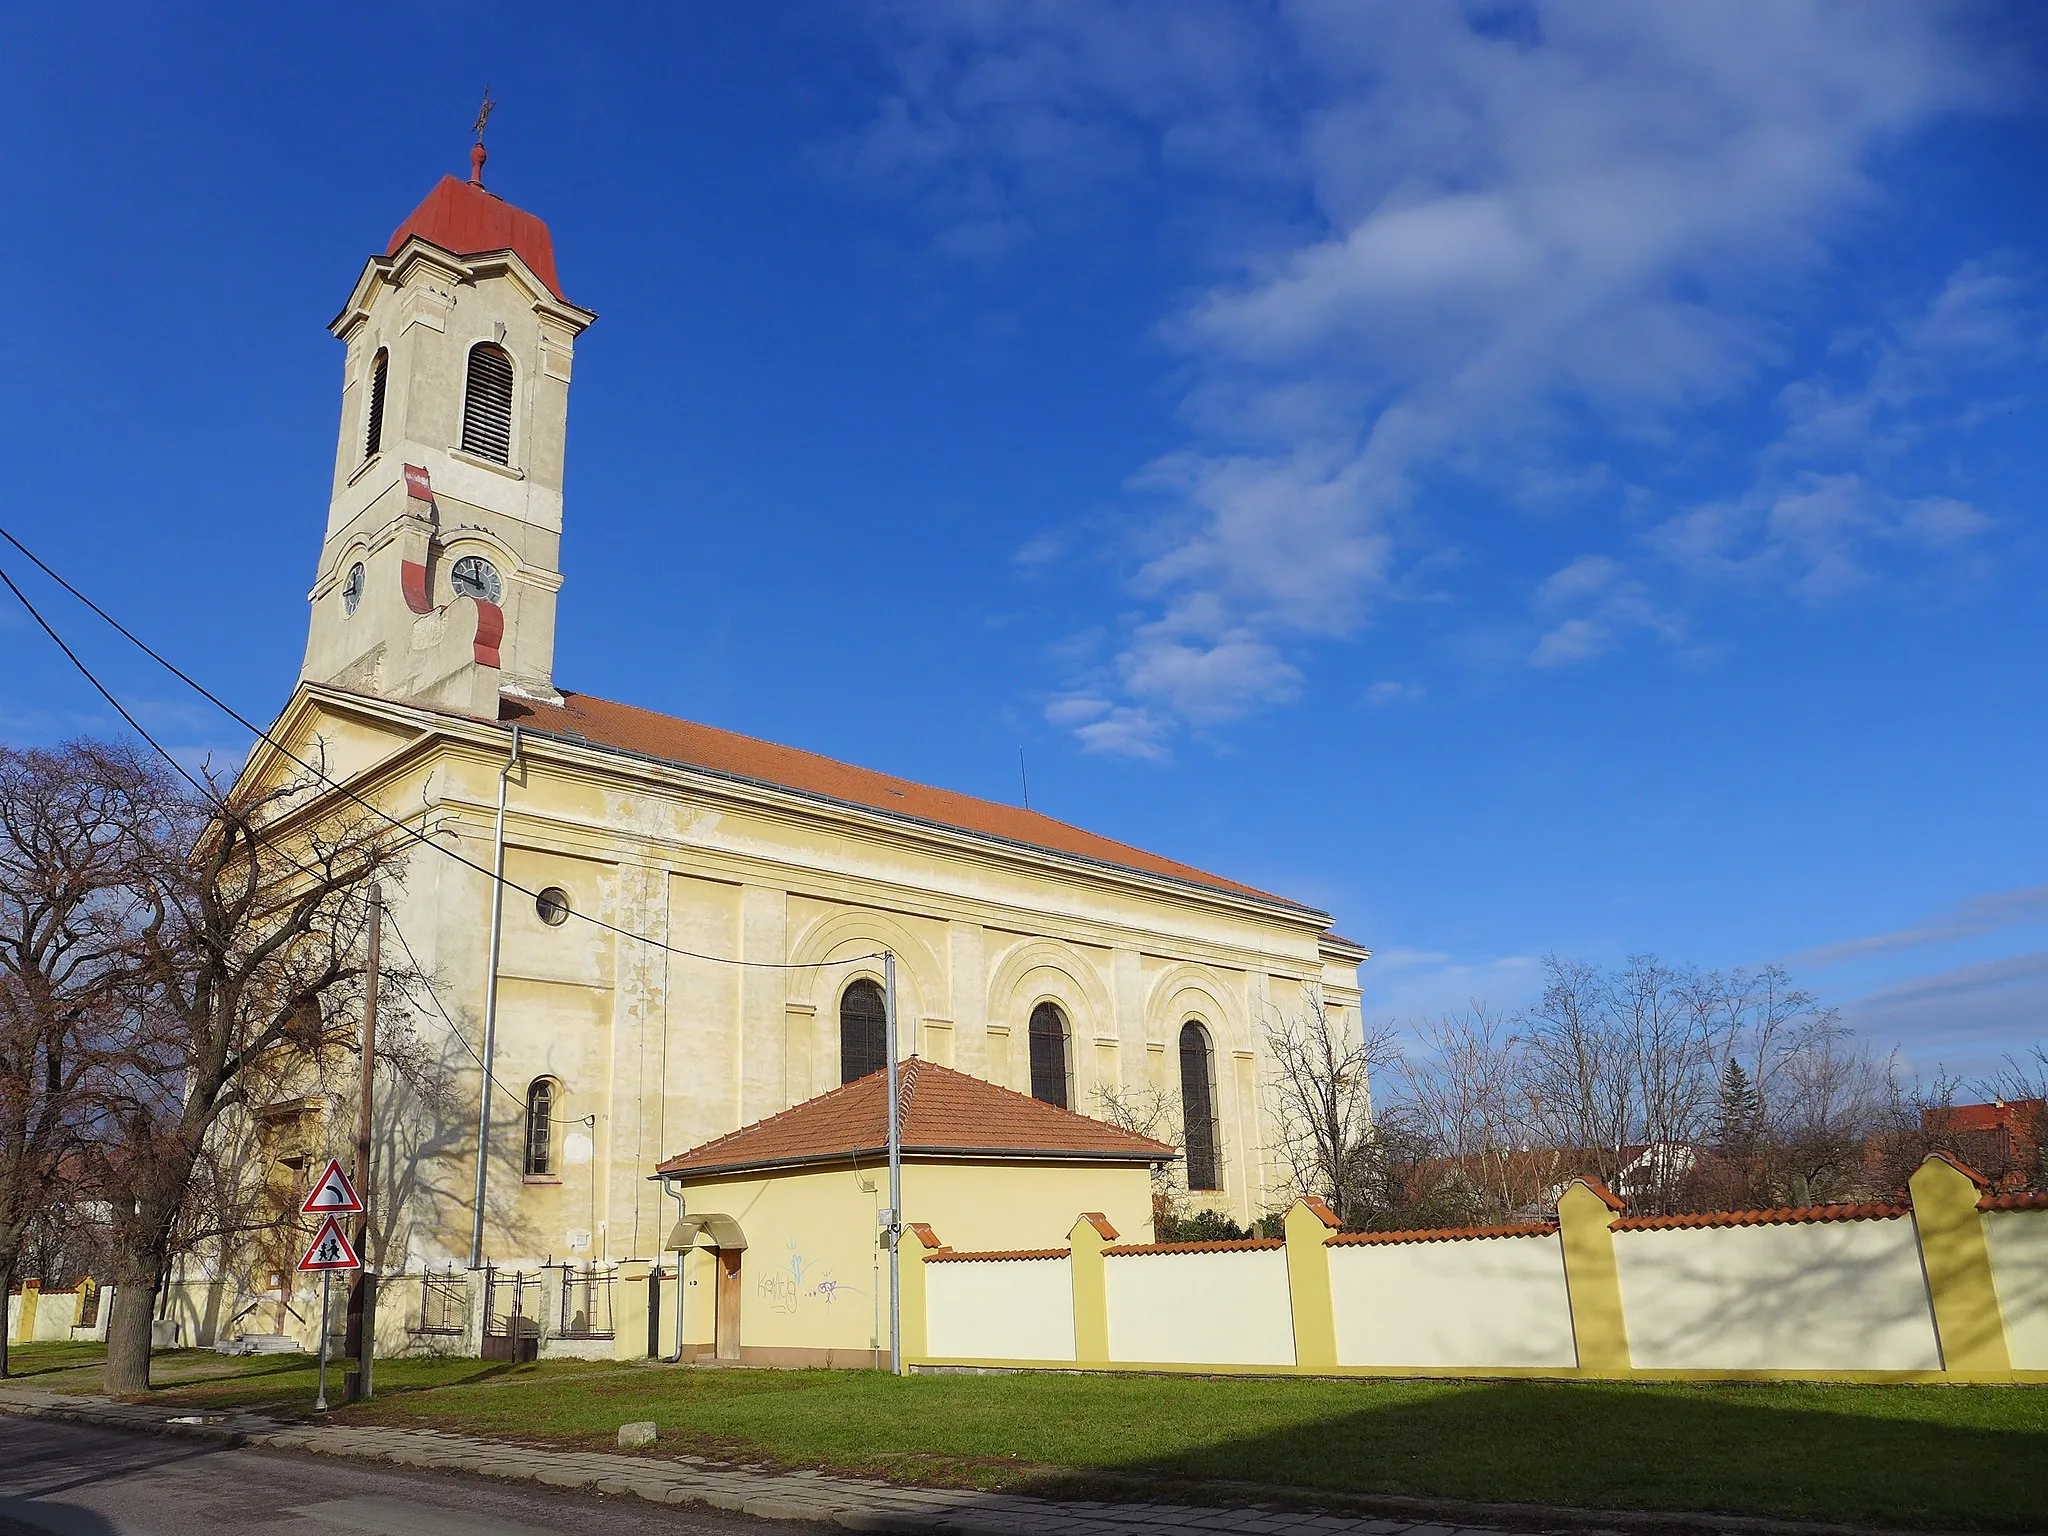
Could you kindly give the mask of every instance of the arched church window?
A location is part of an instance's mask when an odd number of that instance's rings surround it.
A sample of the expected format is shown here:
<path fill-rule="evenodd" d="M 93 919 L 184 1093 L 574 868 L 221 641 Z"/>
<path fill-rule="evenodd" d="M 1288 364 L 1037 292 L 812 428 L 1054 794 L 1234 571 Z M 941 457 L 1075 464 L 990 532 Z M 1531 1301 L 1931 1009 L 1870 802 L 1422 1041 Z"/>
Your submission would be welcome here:
<path fill-rule="evenodd" d="M 462 450 L 504 464 L 509 464 L 513 408 L 514 374 L 511 358 L 503 348 L 491 343 L 478 343 L 469 353 L 462 427 Z"/>
<path fill-rule="evenodd" d="M 1218 1147 L 1219 1129 L 1216 1113 L 1213 1071 L 1213 1053 L 1207 1032 L 1200 1023 L 1191 1019 L 1184 1024 L 1179 1037 L 1182 1106 L 1184 1119 L 1184 1148 L 1189 1189 L 1206 1192 L 1220 1188 Z"/>
<path fill-rule="evenodd" d="M 887 1064 L 887 1027 L 885 999 L 881 988 L 871 979 L 861 978 L 852 982 L 842 995 L 840 1007 L 841 1061 L 841 1083 L 849 1083 L 883 1070 Z"/>
<path fill-rule="evenodd" d="M 1035 1007 L 1029 1021 L 1028 1034 L 1032 1097 L 1061 1108 L 1069 1108 L 1068 1032 L 1065 1017 L 1055 1003 L 1043 1002 Z"/>
<path fill-rule="evenodd" d="M 524 1172 L 529 1177 L 546 1177 L 555 1174 L 552 1140 L 552 1126 L 559 1086 L 552 1078 L 539 1078 L 530 1085 L 527 1096 Z"/>
<path fill-rule="evenodd" d="M 381 451 L 389 352 L 381 347 L 376 353 L 371 366 L 364 456 L 366 460 L 377 455 Z"/>

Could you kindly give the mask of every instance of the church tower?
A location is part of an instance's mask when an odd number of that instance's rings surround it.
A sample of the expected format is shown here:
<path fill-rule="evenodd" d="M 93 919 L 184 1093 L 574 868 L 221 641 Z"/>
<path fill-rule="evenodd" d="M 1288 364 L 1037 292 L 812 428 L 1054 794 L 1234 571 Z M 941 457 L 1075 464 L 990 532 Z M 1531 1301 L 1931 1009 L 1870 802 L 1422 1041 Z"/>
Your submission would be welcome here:
<path fill-rule="evenodd" d="M 346 344 L 339 439 L 330 507 L 315 585 L 303 679 L 497 720 L 500 693 L 559 703 L 552 679 L 568 394 L 575 339 L 596 317 L 563 297 L 546 224 L 483 188 L 484 146 L 478 140 L 468 183 L 445 176 L 368 263 L 331 331 Z"/>

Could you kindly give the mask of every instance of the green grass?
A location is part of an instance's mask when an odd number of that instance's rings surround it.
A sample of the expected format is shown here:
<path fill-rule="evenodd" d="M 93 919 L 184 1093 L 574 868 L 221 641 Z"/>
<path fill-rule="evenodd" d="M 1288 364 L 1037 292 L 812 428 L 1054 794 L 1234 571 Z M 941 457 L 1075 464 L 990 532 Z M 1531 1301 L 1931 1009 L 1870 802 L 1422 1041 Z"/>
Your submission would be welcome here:
<path fill-rule="evenodd" d="M 1221 1480 L 1337 1494 L 1394 1494 L 1600 1507 L 1735 1513 L 1901 1526 L 2030 1530 L 2048 1529 L 2048 1391 L 2041 1388 L 1316 1380 L 1053 1375 L 891 1377 L 871 1372 L 701 1370 L 559 1361 L 519 1367 L 470 1361 L 380 1361 L 375 1401 L 336 1412 L 336 1421 L 425 1425 L 530 1443 L 608 1447 L 620 1422 L 653 1418 L 662 1428 L 658 1454 L 692 1450 L 733 1461 L 816 1467 L 920 1482 L 1050 1492 L 1122 1486 L 1156 1496 L 1218 1497 L 1195 1483 Z M 222 1375 L 161 1390 L 158 1400 L 195 1407 L 245 1405 L 304 1415 L 313 1400 L 313 1365 L 300 1357 L 217 1363 Z M 62 1371 L 48 1379 L 89 1389 L 95 1372 Z"/>

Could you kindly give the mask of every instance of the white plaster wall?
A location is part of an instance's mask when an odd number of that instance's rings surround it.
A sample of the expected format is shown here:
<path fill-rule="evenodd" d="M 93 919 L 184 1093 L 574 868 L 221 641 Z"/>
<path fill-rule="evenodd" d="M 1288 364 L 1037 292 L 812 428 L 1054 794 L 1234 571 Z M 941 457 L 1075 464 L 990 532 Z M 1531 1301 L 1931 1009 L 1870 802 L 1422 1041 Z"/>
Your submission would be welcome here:
<path fill-rule="evenodd" d="M 1986 1212 L 1982 1217 L 2013 1368 L 2048 1371 L 2048 1210 Z"/>
<path fill-rule="evenodd" d="M 1063 1258 L 928 1263 L 925 1268 L 927 1323 L 927 1354 L 934 1357 L 1017 1360 L 1072 1360 L 1076 1357 L 1069 1261 Z"/>
<path fill-rule="evenodd" d="M 1294 1364 L 1291 1309 L 1284 1249 L 1210 1253 L 1111 1255 L 1105 1256 L 1109 1349 L 1111 1360 L 1140 1363 L 1240 1364 Z"/>
<path fill-rule="evenodd" d="M 1342 1365 L 1378 1366 L 1572 1367 L 1576 1359 L 1560 1239 L 1554 1235 L 1331 1247 L 1329 1251 L 1338 1361 Z"/>
<path fill-rule="evenodd" d="M 1936 1370 L 1941 1364 L 1912 1221 L 1902 1217 L 1741 1227 L 1617 1231 L 1614 1243 L 1633 1364 L 1647 1369 Z"/>

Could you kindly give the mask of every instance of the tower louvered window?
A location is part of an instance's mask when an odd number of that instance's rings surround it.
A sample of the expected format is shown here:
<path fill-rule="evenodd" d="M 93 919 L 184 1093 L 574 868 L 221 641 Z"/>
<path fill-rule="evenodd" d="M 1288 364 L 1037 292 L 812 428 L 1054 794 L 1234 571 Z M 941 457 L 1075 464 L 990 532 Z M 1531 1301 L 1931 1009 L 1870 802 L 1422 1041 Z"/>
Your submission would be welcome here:
<path fill-rule="evenodd" d="M 1068 1045 L 1066 1021 L 1059 1008 L 1050 1002 L 1038 1004 L 1031 1015 L 1028 1032 L 1032 1097 L 1061 1108 L 1068 1108 Z"/>
<path fill-rule="evenodd" d="M 381 452 L 388 359 L 388 351 L 380 348 L 375 355 L 371 369 L 364 456 L 366 460 Z"/>
<path fill-rule="evenodd" d="M 842 997 L 840 1008 L 842 1083 L 850 1083 L 883 1070 L 887 1064 L 886 1007 L 882 990 L 871 980 L 862 978 L 850 983 Z"/>
<path fill-rule="evenodd" d="M 1207 1034 L 1200 1024 L 1192 1020 L 1185 1023 L 1179 1038 L 1182 1102 L 1184 1117 L 1186 1173 L 1190 1190 L 1204 1191 L 1220 1189 L 1218 1146 L 1220 1137 L 1215 1107 L 1212 1052 Z"/>
<path fill-rule="evenodd" d="M 490 343 L 481 343 L 469 353 L 461 446 L 464 451 L 501 463 L 509 464 L 515 375 L 510 357 L 502 348 Z"/>

